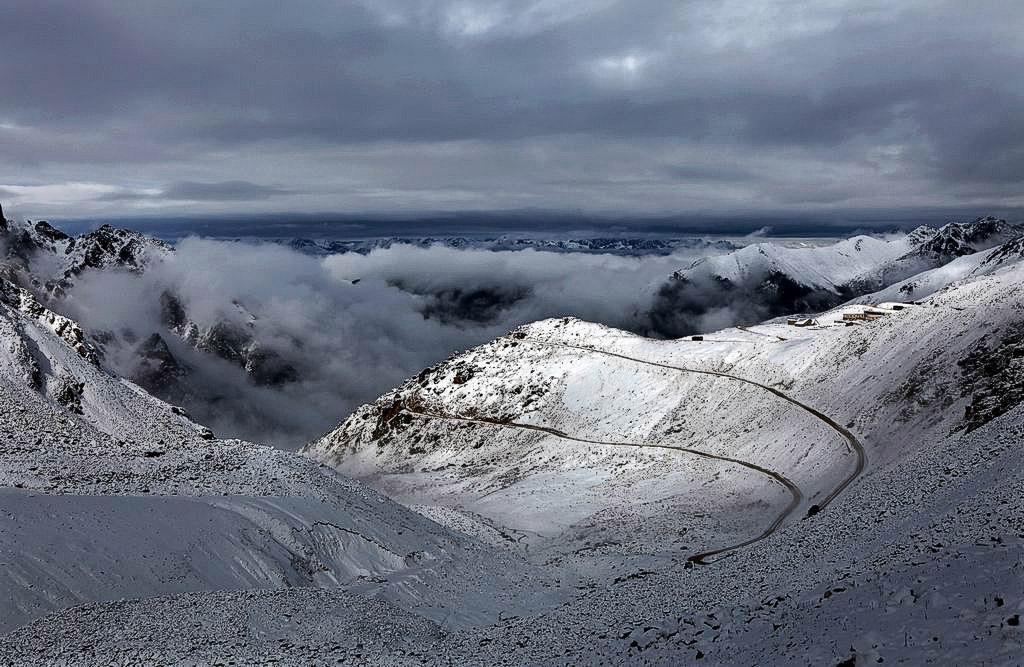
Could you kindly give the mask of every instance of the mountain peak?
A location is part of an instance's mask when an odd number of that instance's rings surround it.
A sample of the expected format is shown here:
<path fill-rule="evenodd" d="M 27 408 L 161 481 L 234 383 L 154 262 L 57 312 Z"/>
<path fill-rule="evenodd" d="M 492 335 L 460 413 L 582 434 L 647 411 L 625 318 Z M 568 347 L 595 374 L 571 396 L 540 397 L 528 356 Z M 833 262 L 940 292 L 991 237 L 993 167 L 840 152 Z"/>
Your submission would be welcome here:
<path fill-rule="evenodd" d="M 968 223 L 951 222 L 942 226 L 931 239 L 920 245 L 916 252 L 923 254 L 928 253 L 940 258 L 950 259 L 975 253 L 1000 245 L 1017 237 L 1024 233 L 1024 227 L 1008 223 L 1006 220 L 990 216 L 979 217 Z"/>
<path fill-rule="evenodd" d="M 105 224 L 92 231 L 73 238 L 45 221 L 19 223 L 9 220 L 0 226 L 0 234 L 7 239 L 7 259 L 13 259 L 38 282 L 58 290 L 66 287 L 66 282 L 88 268 L 139 271 L 144 265 L 173 251 L 172 247 L 164 242 L 135 231 L 118 228 Z"/>

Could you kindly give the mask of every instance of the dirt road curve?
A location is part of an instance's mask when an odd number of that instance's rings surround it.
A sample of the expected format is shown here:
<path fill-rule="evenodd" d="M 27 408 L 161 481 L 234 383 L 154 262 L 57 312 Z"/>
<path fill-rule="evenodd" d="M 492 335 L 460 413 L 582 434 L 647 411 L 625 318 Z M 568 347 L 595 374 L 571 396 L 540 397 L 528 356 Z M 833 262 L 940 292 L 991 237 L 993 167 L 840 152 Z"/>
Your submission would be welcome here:
<path fill-rule="evenodd" d="M 857 460 L 853 471 L 820 502 L 810 507 L 807 516 L 812 516 L 824 509 L 858 477 L 866 467 L 867 456 L 862 444 L 850 431 L 822 412 L 797 400 L 775 388 L 743 377 L 721 372 L 683 367 L 636 358 L 621 354 L 579 345 L 530 340 L 526 342 L 553 347 L 561 347 L 614 357 L 642 364 L 688 373 L 701 374 L 726 378 L 754 386 L 768 392 L 810 414 L 838 433 L 848 445 L 849 450 L 855 453 Z"/>
<path fill-rule="evenodd" d="M 796 510 L 803 498 L 801 490 L 790 480 L 781 474 L 758 465 L 737 459 L 712 454 L 698 450 L 673 445 L 596 440 L 572 435 L 557 429 L 531 424 L 478 417 L 473 418 L 456 415 L 448 415 L 416 410 L 406 407 L 402 411 L 415 417 L 437 420 L 457 421 L 504 428 L 514 428 L 537 431 L 575 442 L 606 446 L 662 449 L 678 451 L 700 457 L 737 465 L 767 476 L 787 489 L 791 497 L 786 507 L 761 534 L 743 542 L 693 555 L 688 560 L 700 564 L 709 564 L 714 561 L 707 560 L 713 556 L 737 550 L 768 537 Z"/>
<path fill-rule="evenodd" d="M 403 411 L 418 418 L 465 422 L 504 428 L 515 428 L 540 432 L 576 442 L 606 446 L 666 449 L 740 466 L 766 476 L 787 489 L 791 497 L 786 507 L 762 533 L 743 542 L 695 554 L 689 557 L 689 561 L 700 564 L 710 564 L 712 557 L 741 549 L 769 537 L 798 508 L 804 495 L 797 485 L 780 473 L 750 462 L 674 445 L 597 440 L 573 435 L 554 428 L 519 422 L 426 412 L 404 407 Z M 840 435 L 857 458 L 855 469 L 820 502 L 811 506 L 806 515 L 813 516 L 825 508 L 862 473 L 866 466 L 867 457 L 862 444 L 850 431 L 820 411 L 793 398 L 778 389 L 743 377 L 722 372 L 684 367 L 637 358 L 622 354 L 573 344 L 534 340 L 522 340 L 519 342 L 549 347 L 564 348 L 609 356 L 641 364 L 682 372 L 720 377 L 751 385 L 770 393 L 815 417 Z"/>

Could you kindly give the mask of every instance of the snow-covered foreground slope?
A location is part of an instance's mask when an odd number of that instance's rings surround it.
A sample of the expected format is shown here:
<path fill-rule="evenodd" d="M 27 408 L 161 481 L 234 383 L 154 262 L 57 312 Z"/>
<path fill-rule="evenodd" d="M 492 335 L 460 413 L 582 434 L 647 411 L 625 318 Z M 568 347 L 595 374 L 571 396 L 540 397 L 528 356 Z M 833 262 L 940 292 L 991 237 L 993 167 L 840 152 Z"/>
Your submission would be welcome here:
<path fill-rule="evenodd" d="M 299 586 L 342 588 L 400 601 L 432 622 L 454 624 L 488 621 L 521 595 L 530 608 L 545 604 L 546 586 L 504 554 L 460 536 L 305 457 L 244 442 L 214 440 L 208 430 L 190 421 L 179 409 L 153 398 L 131 383 L 110 375 L 97 365 L 92 349 L 78 338 L 75 324 L 45 309 L 22 289 L 0 282 L 0 571 L 0 630 L 10 630 L 58 608 L 89 602 L 197 591 L 288 588 Z M 495 565 L 496 572 L 484 578 L 481 562 Z"/>
<path fill-rule="evenodd" d="M 1019 407 L 963 438 L 952 438 L 895 464 L 874 470 L 833 503 L 828 520 L 803 520 L 715 566 L 691 568 L 678 564 L 662 567 L 630 566 L 616 577 L 551 610 L 507 619 L 491 626 L 445 632 L 397 608 L 346 594 L 307 588 L 204 596 L 189 595 L 69 609 L 34 623 L 0 639 L 0 656 L 34 665 L 41 657 L 91 663 L 98 660 L 195 664 L 233 659 L 244 664 L 335 664 L 340 659 L 393 664 L 687 664 L 700 658 L 701 664 L 870 665 L 881 663 L 1015 665 L 1024 649 L 1020 618 L 1024 613 L 1024 501 L 1016 491 L 1024 482 L 1019 444 L 1024 436 L 1024 414 Z M 367 625 L 360 611 L 367 605 L 391 626 Z"/>

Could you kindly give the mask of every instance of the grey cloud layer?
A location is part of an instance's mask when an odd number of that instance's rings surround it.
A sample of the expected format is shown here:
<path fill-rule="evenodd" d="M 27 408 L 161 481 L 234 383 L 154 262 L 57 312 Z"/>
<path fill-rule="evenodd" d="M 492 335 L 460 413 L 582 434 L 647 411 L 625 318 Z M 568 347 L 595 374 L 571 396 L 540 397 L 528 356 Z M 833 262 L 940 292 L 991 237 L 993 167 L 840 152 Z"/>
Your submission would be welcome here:
<path fill-rule="evenodd" d="M 222 434 L 297 447 L 331 428 L 361 403 L 370 401 L 401 381 L 454 352 L 486 342 L 520 324 L 542 318 L 571 315 L 634 329 L 643 326 L 648 306 L 668 272 L 691 263 L 696 255 L 681 252 L 672 256 L 635 258 L 527 251 L 501 252 L 396 246 L 365 255 L 349 254 L 317 259 L 277 245 L 186 239 L 166 261 L 153 264 L 142 274 L 100 272 L 84 274 L 67 299 L 68 310 L 91 331 L 135 333 L 109 342 L 105 349 L 107 362 L 122 374 L 131 374 L 139 360 L 135 344 L 155 331 L 162 334 L 180 362 L 190 368 L 197 386 L 210 394 L 187 404 L 197 418 Z M 252 331 L 258 343 L 282 355 L 298 372 L 298 381 L 278 388 L 255 385 L 239 367 L 208 354 L 199 353 L 168 331 L 160 321 L 160 296 L 166 289 L 179 297 L 190 319 L 204 329 L 226 320 L 248 328 L 253 314 Z M 451 295 L 454 290 L 515 293 L 516 299 L 498 303 L 488 318 L 446 320 L 439 312 L 465 317 L 457 302 L 436 301 L 434 294 Z"/>
<path fill-rule="evenodd" d="M 633 0 L 629 2 L 420 0 L 408 2 L 139 2 L 11 0 L 0 7 L 0 101 L 0 186 L 95 181 L 114 188 L 163 193 L 143 196 L 149 206 L 230 202 L 233 207 L 365 210 L 538 206 L 618 211 L 719 210 L 826 206 L 875 207 L 970 204 L 1017 205 L 1024 164 L 1023 48 L 1018 38 L 1024 12 L 1021 3 L 986 1 L 717 1 Z M 231 181 L 253 186 L 217 195 Z M 190 183 L 193 197 L 176 196 L 181 182 Z M 115 208 L 110 196 L 84 206 Z"/>

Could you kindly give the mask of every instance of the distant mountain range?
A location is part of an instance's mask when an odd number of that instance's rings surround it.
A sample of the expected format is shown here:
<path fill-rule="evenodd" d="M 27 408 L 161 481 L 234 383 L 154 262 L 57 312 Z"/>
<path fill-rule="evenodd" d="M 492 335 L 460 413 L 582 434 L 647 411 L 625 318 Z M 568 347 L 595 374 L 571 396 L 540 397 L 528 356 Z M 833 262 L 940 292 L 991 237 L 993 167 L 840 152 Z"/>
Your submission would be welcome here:
<path fill-rule="evenodd" d="M 998 246 L 1020 236 L 1024 228 L 993 217 L 983 217 L 968 223 L 949 223 L 939 228 L 919 227 L 908 234 L 885 238 L 857 236 L 832 245 L 808 248 L 791 248 L 767 242 L 752 244 L 731 253 L 702 258 L 689 267 L 674 273 L 662 287 L 652 308 L 652 327 L 655 332 L 671 338 L 738 323 L 754 323 L 786 313 L 810 313 L 833 307 L 852 298 L 878 290 L 922 272 L 942 266 L 957 258 Z"/>
<path fill-rule="evenodd" d="M 475 238 L 457 236 L 453 237 L 398 237 L 357 240 L 337 240 L 300 238 L 271 240 L 308 254 L 325 255 L 350 253 L 367 254 L 375 250 L 389 248 L 396 245 L 409 245 L 422 248 L 437 246 L 462 249 L 469 248 L 499 252 L 525 250 L 566 253 L 573 252 L 630 256 L 657 255 L 669 255 L 680 250 L 730 251 L 741 247 L 736 242 L 722 239 L 710 240 L 699 238 L 635 238 L 621 237 L 562 239 L 513 237 Z"/>

